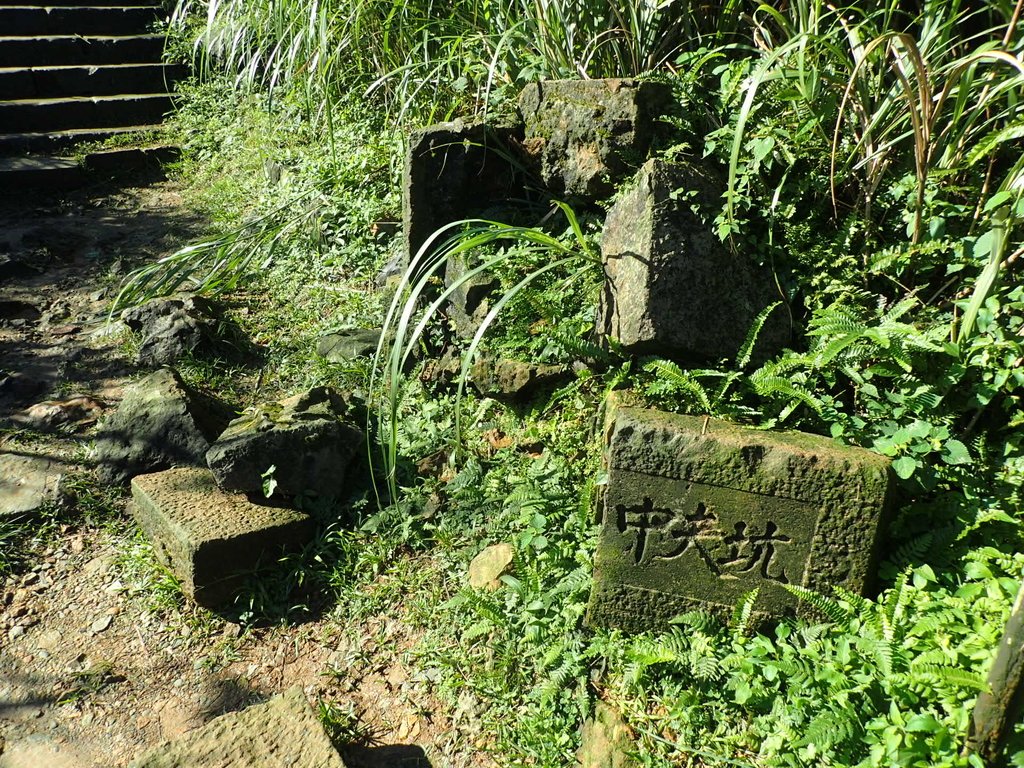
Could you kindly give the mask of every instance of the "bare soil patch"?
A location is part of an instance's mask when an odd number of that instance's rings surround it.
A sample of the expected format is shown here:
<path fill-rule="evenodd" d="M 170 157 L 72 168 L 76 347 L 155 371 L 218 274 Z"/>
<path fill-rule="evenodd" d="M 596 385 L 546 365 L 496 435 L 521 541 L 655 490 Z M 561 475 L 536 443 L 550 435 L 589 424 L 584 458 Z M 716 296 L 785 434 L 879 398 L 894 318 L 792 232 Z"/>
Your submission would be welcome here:
<path fill-rule="evenodd" d="M 350 714 L 350 732 L 338 740 L 362 739 L 344 753 L 351 766 L 485 767 L 493 763 L 472 745 L 474 724 L 441 717 L 427 679 L 409 660 L 418 636 L 400 616 L 377 616 L 353 625 L 337 619 L 329 611 L 303 624 L 247 628 L 186 604 L 138 576 L 139 536 L 127 515 L 124 495 L 119 523 L 97 527 L 66 513 L 66 525 L 13 574 L 0 581 L 0 768 L 124 766 L 145 749 L 216 718 L 301 684 L 309 700 Z M 138 374 L 118 339 L 104 332 L 106 313 L 117 280 L 134 265 L 166 255 L 202 232 L 202 221 L 184 206 L 178 186 L 165 180 L 142 187 L 95 188 L 60 199 L 0 199 L 0 451 L 62 459 L 88 474 L 87 448 L 99 414 L 116 407 L 125 383 Z M 45 433 L 24 427 L 32 408 L 54 411 L 71 402 L 77 407 Z"/>

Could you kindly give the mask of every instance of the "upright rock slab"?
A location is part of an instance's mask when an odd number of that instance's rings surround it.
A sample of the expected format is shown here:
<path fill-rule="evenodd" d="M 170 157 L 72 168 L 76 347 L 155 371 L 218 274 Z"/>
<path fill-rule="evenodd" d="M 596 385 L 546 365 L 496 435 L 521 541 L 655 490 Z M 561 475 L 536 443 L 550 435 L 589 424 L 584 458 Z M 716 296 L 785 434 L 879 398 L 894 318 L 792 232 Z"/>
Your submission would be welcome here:
<path fill-rule="evenodd" d="M 306 700 L 301 688 L 296 687 L 264 704 L 252 706 L 240 712 L 225 714 L 176 741 L 159 746 L 132 762 L 129 768 L 283 768 L 288 765 L 297 768 L 345 768 L 345 764 L 332 745 L 329 737 Z"/>
<path fill-rule="evenodd" d="M 525 87 L 519 98 L 519 106 L 525 125 L 525 148 L 537 163 L 544 183 L 556 194 L 583 197 L 595 200 L 610 196 L 618 184 L 636 172 L 646 159 L 657 134 L 657 119 L 668 111 L 672 103 L 671 88 L 665 84 L 624 79 L 560 80 L 535 83 Z"/>
<path fill-rule="evenodd" d="M 345 490 L 346 471 L 357 449 L 363 445 L 362 431 L 351 422 L 348 405 L 340 394 L 328 387 L 319 387 L 280 402 L 261 405 L 231 422 L 206 453 L 207 462 L 221 488 L 234 491 L 253 492 L 262 490 L 265 475 L 272 466 L 277 492 L 287 496 L 296 496 L 304 493 L 322 497 L 340 497 Z"/>
<path fill-rule="evenodd" d="M 137 474 L 178 466 L 204 466 L 206 451 L 230 420 L 231 412 L 226 405 L 187 386 L 173 369 L 163 368 L 140 380 L 126 389 L 120 407 L 100 426 L 91 457 L 97 462 L 100 476 L 106 482 L 122 483 Z"/>
<path fill-rule="evenodd" d="M 833 585 L 863 594 L 872 578 L 890 482 L 889 460 L 866 450 L 842 446 L 824 437 L 795 432 L 773 433 L 749 429 L 721 421 L 620 407 L 615 415 L 608 450 L 609 477 L 603 500 L 603 523 L 595 559 L 595 572 L 588 614 L 589 624 L 637 631 L 665 628 L 672 617 L 696 608 L 728 612 L 752 589 L 760 590 L 755 609 L 763 619 L 794 613 L 799 602 L 783 585 L 794 585 L 828 593 Z"/>
<path fill-rule="evenodd" d="M 407 261 L 415 256 L 434 231 L 451 222 L 478 216 L 488 209 L 523 195 L 523 181 L 514 164 L 508 161 L 510 148 L 521 139 L 521 128 L 455 121 L 435 125 L 412 132 L 409 139 L 404 171 L 403 218 Z"/>
<path fill-rule="evenodd" d="M 240 583 L 240 575 L 250 571 L 261 563 L 273 562 L 285 550 L 301 548 L 313 536 L 313 523 L 307 515 L 290 509 L 253 503 L 244 494 L 226 493 L 218 488 L 209 469 L 181 468 L 135 477 L 132 482 L 133 514 L 152 543 L 159 558 L 179 580 L 185 594 L 202 605 L 214 606 L 230 599 Z"/>
<path fill-rule="evenodd" d="M 716 360 L 736 355 L 759 313 L 781 298 L 771 271 L 729 250 L 728 245 L 719 240 L 700 211 L 710 216 L 721 207 L 722 184 L 708 171 L 696 166 L 652 160 L 643 166 L 635 185 L 620 198 L 608 213 L 601 244 L 606 279 L 597 326 L 603 335 L 617 338 L 627 352 L 640 355 L 659 354 L 688 361 Z M 788 342 L 789 329 L 785 311 L 780 307 L 769 315 L 754 349 L 754 359 L 762 359 Z"/>

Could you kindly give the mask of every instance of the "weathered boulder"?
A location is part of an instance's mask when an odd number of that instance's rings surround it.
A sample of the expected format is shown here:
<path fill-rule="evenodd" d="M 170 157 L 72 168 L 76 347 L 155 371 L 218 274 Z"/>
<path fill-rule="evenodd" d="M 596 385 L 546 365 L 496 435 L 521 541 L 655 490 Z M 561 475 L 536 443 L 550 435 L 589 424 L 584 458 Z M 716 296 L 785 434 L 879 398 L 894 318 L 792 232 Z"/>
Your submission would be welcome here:
<path fill-rule="evenodd" d="M 124 311 L 121 316 L 122 321 L 131 330 L 139 334 L 142 338 L 136 359 L 140 366 L 155 367 L 172 364 L 186 355 L 216 354 L 228 348 L 218 335 L 218 326 L 222 313 L 213 302 L 198 296 L 184 294 L 167 298 L 158 298 Z"/>
<path fill-rule="evenodd" d="M 665 628 L 672 617 L 696 608 L 727 613 L 750 591 L 759 589 L 755 610 L 762 619 L 793 613 L 799 602 L 784 586 L 791 585 L 827 592 L 835 585 L 862 594 L 871 584 L 890 486 L 889 460 L 867 450 L 843 446 L 827 438 L 798 432 L 770 433 L 720 421 L 619 406 L 614 414 L 607 455 L 608 475 L 588 618 L 590 624 L 638 631 Z"/>
<path fill-rule="evenodd" d="M 577 753 L 577 767 L 582 768 L 636 768 L 641 764 L 629 754 L 636 749 L 628 727 L 619 713 L 609 705 L 602 701 L 597 701 L 592 717 L 584 722 L 581 731 L 581 746 Z"/>
<path fill-rule="evenodd" d="M 539 166 L 541 178 L 554 193 L 598 200 L 610 196 L 618 184 L 636 172 L 646 159 L 657 134 L 658 121 L 673 105 L 671 88 L 666 84 L 625 79 L 563 80 L 538 82 L 528 85 L 519 96 L 519 106 L 525 125 L 525 148 Z"/>
<path fill-rule="evenodd" d="M 495 360 L 485 357 L 476 362 L 470 370 L 470 380 L 479 392 L 485 396 L 500 400 L 515 400 L 528 398 L 545 386 L 551 386 L 569 375 L 569 370 L 566 366 L 530 363 L 503 358 Z"/>
<path fill-rule="evenodd" d="M 606 281 L 596 326 L 604 335 L 617 338 L 627 352 L 635 354 L 659 354 L 688 361 L 715 360 L 736 355 L 759 313 L 781 298 L 771 271 L 734 252 L 714 234 L 711 223 L 695 211 L 713 212 L 720 207 L 721 186 L 713 174 L 699 166 L 652 160 L 643 167 L 634 186 L 617 201 L 607 216 L 601 245 Z M 759 335 L 753 358 L 763 359 L 783 346 L 790 336 L 785 310 L 778 308 L 770 314 Z"/>
<path fill-rule="evenodd" d="M 282 768 L 289 765 L 298 768 L 345 768 L 344 762 L 332 745 L 328 735 L 304 696 L 301 687 L 295 687 L 263 704 L 252 706 L 240 712 L 228 713 L 189 733 L 180 739 L 154 748 L 132 762 L 129 768 Z"/>
<path fill-rule="evenodd" d="M 514 549 L 509 543 L 499 543 L 485 548 L 472 560 L 469 567 L 468 576 L 470 586 L 477 589 L 495 590 L 501 586 L 500 577 L 510 572 L 514 561 Z"/>
<path fill-rule="evenodd" d="M 414 131 L 409 137 L 404 172 L 403 222 L 407 260 L 415 256 L 434 231 L 452 222 L 481 215 L 486 210 L 523 196 L 523 180 L 516 166 L 508 160 L 513 147 L 522 137 L 521 128 L 480 123 L 468 124 L 458 120 Z"/>
<path fill-rule="evenodd" d="M 341 395 L 330 387 L 318 387 L 288 399 L 255 407 L 231 422 L 206 453 L 207 462 L 221 488 L 228 490 L 251 492 L 262 490 L 265 475 L 272 466 L 277 492 L 286 496 L 309 495 L 336 498 L 344 493 L 348 465 L 363 442 L 362 431 L 352 422 L 349 405 Z"/>
<path fill-rule="evenodd" d="M 326 334 L 317 341 L 317 354 L 333 363 L 345 364 L 357 359 L 372 357 L 376 351 L 381 335 L 381 331 L 372 329 L 349 328 Z"/>
<path fill-rule="evenodd" d="M 123 483 L 137 474 L 178 466 L 204 465 L 208 447 L 231 419 L 231 410 L 227 405 L 188 386 L 173 369 L 163 367 L 125 389 L 121 405 L 101 425 L 93 447 L 92 458 L 97 464 L 101 479 L 107 482 Z"/>
<path fill-rule="evenodd" d="M 211 472 L 201 468 L 179 468 L 158 473 L 137 476 L 132 481 L 133 515 L 152 543 L 158 557 L 178 579 L 185 594 L 201 605 L 215 606 L 231 599 L 240 585 L 242 577 L 261 563 L 273 562 L 283 551 L 300 548 L 312 538 L 314 527 L 308 515 L 287 508 L 255 504 L 243 494 L 224 492 L 218 488 Z"/>
<path fill-rule="evenodd" d="M 67 464 L 44 456 L 6 452 L 0 452 L 0 521 L 34 515 L 47 507 L 62 504 L 66 497 L 62 487 L 62 480 L 70 469 Z"/>

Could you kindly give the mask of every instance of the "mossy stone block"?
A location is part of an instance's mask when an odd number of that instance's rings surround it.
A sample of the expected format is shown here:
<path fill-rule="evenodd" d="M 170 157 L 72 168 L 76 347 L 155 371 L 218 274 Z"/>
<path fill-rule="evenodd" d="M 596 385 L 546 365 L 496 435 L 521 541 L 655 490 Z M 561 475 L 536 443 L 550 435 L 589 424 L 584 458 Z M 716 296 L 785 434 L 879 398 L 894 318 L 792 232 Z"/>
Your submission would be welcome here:
<path fill-rule="evenodd" d="M 273 562 L 285 550 L 296 549 L 309 542 L 313 534 L 313 524 L 308 515 L 291 509 L 254 503 L 244 494 L 223 492 L 217 486 L 211 471 L 198 468 L 178 468 L 159 473 L 137 476 L 132 480 L 133 514 L 153 545 L 158 557 L 180 581 L 184 593 L 201 604 L 212 606 L 229 600 L 240 583 L 240 574 L 251 571 L 261 563 Z"/>
<path fill-rule="evenodd" d="M 759 590 L 755 609 L 763 620 L 797 612 L 799 600 L 784 587 L 794 585 L 828 593 L 834 585 L 862 594 L 870 587 L 892 479 L 887 459 L 869 451 L 840 445 L 828 438 L 797 432 L 773 433 L 741 427 L 727 422 L 636 408 L 619 408 L 612 423 L 607 456 L 609 470 L 588 620 L 591 625 L 640 630 L 664 628 L 672 617 L 696 608 L 728 613 L 750 590 Z"/>

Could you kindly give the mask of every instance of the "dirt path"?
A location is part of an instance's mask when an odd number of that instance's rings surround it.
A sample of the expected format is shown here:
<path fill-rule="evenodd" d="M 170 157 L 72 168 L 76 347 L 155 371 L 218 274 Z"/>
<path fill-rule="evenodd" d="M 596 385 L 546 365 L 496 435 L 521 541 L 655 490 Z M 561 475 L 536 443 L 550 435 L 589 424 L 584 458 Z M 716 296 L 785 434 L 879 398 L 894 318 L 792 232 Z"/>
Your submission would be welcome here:
<path fill-rule="evenodd" d="M 416 638 L 397 617 L 375 617 L 355 627 L 325 617 L 300 625 L 248 629 L 184 605 L 148 576 L 140 582 L 139 569 L 147 554 L 130 521 L 98 528 L 73 518 L 32 561 L 0 583 L 0 768 L 124 766 L 146 747 L 177 736 L 218 716 L 301 684 L 310 702 L 322 701 L 352 715 L 351 730 L 370 735 L 369 745 L 346 752 L 350 766 L 425 766 L 463 768 L 492 765 L 481 755 L 466 754 L 466 741 L 449 720 L 429 714 L 439 708 L 406 660 Z M 187 211 L 173 182 L 162 181 L 144 187 L 90 190 L 62 200 L 0 200 L 0 451 L 58 458 L 87 470 L 87 446 L 100 408 L 109 413 L 135 370 L 115 339 L 104 333 L 104 315 L 115 281 L 132 266 L 173 251 L 201 231 L 201 222 Z M 43 401 L 65 401 L 89 397 L 82 419 L 45 434 L 25 428 L 23 418 Z"/>

